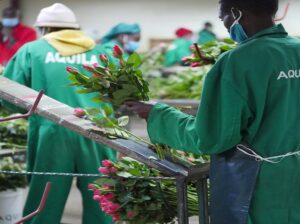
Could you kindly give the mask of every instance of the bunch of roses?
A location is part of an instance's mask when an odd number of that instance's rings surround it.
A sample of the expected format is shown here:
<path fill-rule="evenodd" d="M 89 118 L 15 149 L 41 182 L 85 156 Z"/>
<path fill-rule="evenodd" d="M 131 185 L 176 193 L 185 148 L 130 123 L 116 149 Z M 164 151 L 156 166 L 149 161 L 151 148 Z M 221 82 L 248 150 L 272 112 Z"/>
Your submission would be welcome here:
<path fill-rule="evenodd" d="M 120 217 L 123 212 L 125 211 L 121 210 L 121 206 L 117 201 L 114 186 L 106 185 L 99 186 L 94 184 L 91 184 L 87 187 L 91 190 L 93 190 L 93 195 L 94 193 L 93 199 L 98 202 L 103 212 L 112 217 L 113 222 L 117 222 L 121 221 Z M 118 171 L 118 168 L 114 166 L 113 162 L 109 160 L 103 160 L 102 163 L 103 167 L 101 167 L 97 170 L 103 174 L 108 175 L 106 174 L 113 175 Z M 125 215 L 130 219 L 130 218 L 134 217 L 138 214 L 137 213 L 132 211 L 128 211 Z"/>
<path fill-rule="evenodd" d="M 93 191 L 94 194 L 93 199 L 98 202 L 103 212 L 112 217 L 113 221 L 118 223 L 125 222 L 132 224 L 142 224 L 157 223 L 166 224 L 173 223 L 177 216 L 176 211 L 178 206 L 176 185 L 174 181 L 164 180 L 158 182 L 149 178 L 150 177 L 161 177 L 162 175 L 159 171 L 149 168 L 146 165 L 128 157 L 124 157 L 116 162 L 114 162 L 107 160 L 102 161 L 103 166 L 99 168 L 99 171 L 107 177 L 96 180 L 94 184 L 89 185 L 89 189 Z M 193 216 L 198 215 L 198 207 L 197 192 L 195 186 L 189 186 L 188 188 L 189 216 Z"/>
<path fill-rule="evenodd" d="M 120 47 L 116 45 L 114 47 L 111 55 L 101 54 L 99 57 L 100 63 L 90 64 L 82 66 L 84 70 L 69 66 L 66 69 L 69 74 L 69 80 L 73 83 L 69 85 L 82 88 L 76 92 L 81 94 L 98 93 L 92 100 L 97 103 L 103 104 L 104 103 L 111 103 L 115 109 L 119 107 L 124 102 L 129 100 L 134 101 L 138 101 L 142 100 L 145 101 L 149 100 L 148 93 L 149 92 L 148 83 L 144 80 L 142 72 L 139 68 L 142 63 L 141 57 L 136 53 L 131 54 L 127 59 Z M 112 57 L 110 61 L 109 56 L 113 56 Z"/>

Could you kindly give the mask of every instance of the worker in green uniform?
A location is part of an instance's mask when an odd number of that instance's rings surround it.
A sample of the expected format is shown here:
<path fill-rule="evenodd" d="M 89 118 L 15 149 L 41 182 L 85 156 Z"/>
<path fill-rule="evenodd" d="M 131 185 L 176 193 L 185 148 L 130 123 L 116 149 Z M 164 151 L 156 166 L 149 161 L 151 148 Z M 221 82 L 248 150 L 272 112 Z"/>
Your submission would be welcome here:
<path fill-rule="evenodd" d="M 213 26 L 210 22 L 207 22 L 204 24 L 204 28 L 199 32 L 198 39 L 198 44 L 200 44 L 202 45 L 212 41 L 216 41 L 217 39 L 216 35 L 213 31 Z"/>
<path fill-rule="evenodd" d="M 176 38 L 169 47 L 165 55 L 165 58 L 164 63 L 166 67 L 168 67 L 176 65 L 182 65 L 182 60 L 183 58 L 191 55 L 192 54 L 191 47 L 193 43 L 192 39 L 193 37 L 193 31 L 189 29 L 185 28 L 180 28 L 176 30 L 175 35 L 176 33 Z"/>
<path fill-rule="evenodd" d="M 99 107 L 96 103 L 91 102 L 92 95 L 80 95 L 76 93 L 77 89 L 66 87 L 70 82 L 65 68 L 69 65 L 80 69 L 83 64 L 100 63 L 98 57 L 101 52 L 96 46 L 93 40 L 80 31 L 74 14 L 69 8 L 62 4 L 57 3 L 49 7 L 42 9 L 37 18 L 36 25 L 44 35 L 41 39 L 28 44 L 21 48 L 5 69 L 4 75 L 9 78 L 36 90 L 44 89 L 46 95 L 72 107 Z M 96 174 L 102 160 L 107 159 L 115 160 L 115 152 L 105 146 L 97 144 L 77 134 L 38 116 L 32 116 L 29 120 L 29 127 L 27 159 L 27 170 L 39 172 L 76 173 Z M 44 210 L 27 223 L 34 224 L 60 224 L 65 204 L 72 185 L 72 177 L 32 176 L 29 180 L 29 191 L 24 210 L 24 215 L 31 213 L 37 208 L 41 199 L 46 182 L 50 181 L 52 185 Z M 81 192 L 83 201 L 83 214 L 82 223 L 87 224 L 101 223 L 106 224 L 112 223 L 111 219 L 102 212 L 97 202 L 93 201 L 92 193 L 88 189 L 88 184 L 93 182 L 94 178 L 87 178 L 79 177 L 77 181 L 77 186 Z"/>
<path fill-rule="evenodd" d="M 125 59 L 128 58 L 128 55 L 136 51 L 139 47 L 140 46 L 141 32 L 140 26 L 137 24 L 132 24 L 120 23 L 112 28 L 101 40 L 101 48 L 108 56 L 110 60 L 117 64 L 119 63 L 116 58 L 112 56 L 113 46 L 117 45 L 123 50 Z"/>
<path fill-rule="evenodd" d="M 126 106 L 148 120 L 148 132 L 153 142 L 166 144 L 175 148 L 197 154 L 212 154 L 210 175 L 211 191 L 211 224 L 300 224 L 300 155 L 299 151 L 300 141 L 300 100 L 299 96 L 300 88 L 300 40 L 289 36 L 281 24 L 275 25 L 273 20 L 278 8 L 278 0 L 220 0 L 220 18 L 230 33 L 231 38 L 240 44 L 237 48 L 224 54 L 207 75 L 200 105 L 196 117 L 185 114 L 164 104 L 149 105 L 137 102 L 128 102 Z"/>

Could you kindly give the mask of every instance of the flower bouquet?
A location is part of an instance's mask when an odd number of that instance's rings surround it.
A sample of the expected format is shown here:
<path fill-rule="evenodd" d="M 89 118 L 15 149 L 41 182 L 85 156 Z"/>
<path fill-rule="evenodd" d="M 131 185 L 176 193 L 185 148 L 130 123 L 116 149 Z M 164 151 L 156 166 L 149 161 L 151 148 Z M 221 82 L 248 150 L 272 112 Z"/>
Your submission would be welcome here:
<path fill-rule="evenodd" d="M 119 61 L 119 65 L 116 65 L 108 60 L 107 54 L 100 55 L 100 59 L 103 65 L 96 64 L 92 65 L 84 65 L 83 68 L 88 72 L 93 74 L 92 76 L 86 75 L 75 68 L 71 67 L 67 67 L 67 70 L 70 74 L 69 78 L 73 84 L 71 85 L 83 88 L 77 92 L 79 93 L 90 93 L 94 92 L 98 95 L 92 100 L 98 103 L 103 103 L 107 102 L 112 104 L 114 108 L 118 108 L 124 101 L 132 100 L 139 101 L 145 101 L 149 100 L 148 93 L 149 91 L 147 82 L 143 79 L 143 75 L 139 68 L 142 62 L 140 57 L 136 52 L 130 55 L 127 60 L 124 59 L 122 50 L 116 45 L 113 51 L 113 56 Z"/>
<path fill-rule="evenodd" d="M 118 223 L 125 222 L 132 224 L 140 224 L 175 223 L 177 212 L 176 186 L 174 181 L 165 179 L 166 180 L 156 180 L 151 177 L 162 177 L 161 173 L 156 170 L 148 168 L 147 166 L 133 159 L 124 156 L 120 161 L 114 162 L 107 160 L 102 161 L 103 166 L 98 169 L 103 174 L 108 175 L 108 179 L 99 179 L 93 184 L 89 185 L 89 189 L 93 190 L 94 196 L 94 200 L 96 200 L 101 208 L 105 213 L 113 218 L 113 221 Z M 188 188 L 188 206 L 189 216 L 198 216 L 198 205 L 196 188 L 191 184 Z"/>
<path fill-rule="evenodd" d="M 237 45 L 236 44 L 233 40 L 229 39 L 225 39 L 223 42 L 215 41 L 209 42 L 203 45 L 199 45 L 195 44 L 192 47 L 193 54 L 191 56 L 183 58 L 182 61 L 185 65 L 191 65 L 191 67 L 198 67 L 208 65 L 215 64 L 220 55 L 227 51 L 234 49 Z"/>

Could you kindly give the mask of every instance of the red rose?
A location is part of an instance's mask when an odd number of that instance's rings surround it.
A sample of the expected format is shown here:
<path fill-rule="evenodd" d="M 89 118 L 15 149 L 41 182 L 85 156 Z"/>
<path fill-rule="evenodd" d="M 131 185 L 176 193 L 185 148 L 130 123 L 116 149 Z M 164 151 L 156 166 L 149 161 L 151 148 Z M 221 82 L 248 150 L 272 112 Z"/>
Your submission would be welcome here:
<path fill-rule="evenodd" d="M 76 73 L 79 71 L 75 68 L 70 66 L 69 65 L 66 69 L 67 72 L 72 73 Z"/>
<path fill-rule="evenodd" d="M 116 44 L 113 48 L 113 53 L 114 57 L 119 58 L 121 58 L 123 54 L 123 52 L 119 46 L 117 45 Z"/>
<path fill-rule="evenodd" d="M 92 72 L 94 70 L 91 66 L 85 65 L 84 65 L 81 67 L 90 72 Z"/>
<path fill-rule="evenodd" d="M 99 57 L 101 62 L 105 64 L 108 64 L 109 63 L 109 59 L 107 55 L 105 54 L 101 54 Z"/>

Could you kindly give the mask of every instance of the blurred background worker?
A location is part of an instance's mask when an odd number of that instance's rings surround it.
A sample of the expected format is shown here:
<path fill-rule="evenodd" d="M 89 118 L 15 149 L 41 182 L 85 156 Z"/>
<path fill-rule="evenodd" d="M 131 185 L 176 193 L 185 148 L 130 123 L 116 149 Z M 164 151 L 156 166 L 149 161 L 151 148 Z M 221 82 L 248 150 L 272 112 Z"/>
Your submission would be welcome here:
<path fill-rule="evenodd" d="M 117 45 L 123 50 L 125 54 L 125 59 L 130 54 L 136 51 L 139 47 L 140 46 L 141 32 L 140 26 L 137 24 L 132 24 L 120 23 L 112 28 L 101 40 L 101 47 L 109 57 L 112 60 L 116 60 L 115 58 L 111 57 L 113 49 L 114 46 Z"/>
<path fill-rule="evenodd" d="M 217 40 L 217 36 L 216 35 L 213 31 L 213 26 L 210 22 L 206 22 L 204 25 L 204 27 L 199 33 L 198 40 L 198 44 L 205 44 L 212 41 L 216 41 Z"/>
<path fill-rule="evenodd" d="M 4 75 L 9 78 L 36 90 L 45 89 L 45 94 L 72 107 L 100 107 L 89 99 L 94 95 L 77 94 L 75 88 L 68 88 L 68 74 L 65 70 L 68 65 L 81 69 L 82 64 L 100 63 L 98 58 L 100 52 L 94 41 L 79 30 L 79 25 L 73 12 L 63 4 L 57 3 L 41 10 L 36 21 L 36 25 L 44 35 L 42 39 L 27 44 L 21 48 L 7 66 Z M 89 140 L 50 121 L 37 116 L 31 116 L 28 140 L 27 171 L 69 173 L 98 173 L 98 167 L 104 159 L 115 159 L 115 152 L 107 148 Z M 53 184 L 44 211 L 31 220 L 30 224 L 59 224 L 63 213 L 65 204 L 72 184 L 72 177 L 32 176 L 29 180 L 29 192 L 24 211 L 25 216 L 37 208 L 47 180 Z M 88 184 L 93 182 L 94 178 L 77 178 L 77 186 L 81 192 L 83 200 L 83 214 L 82 223 L 87 224 L 101 223 L 108 224 L 112 223 L 111 219 L 102 213 L 97 202 L 93 201 L 92 193 L 88 191 Z"/>
<path fill-rule="evenodd" d="M 20 14 L 17 9 L 12 7 L 7 7 L 2 12 L 2 19 L 0 29 L 1 33 L 0 38 L 0 65 L 6 65 L 7 63 L 13 56 L 21 46 L 28 42 L 36 40 L 37 36 L 35 30 L 25 25 L 20 22 Z"/>
<path fill-rule="evenodd" d="M 193 38 L 194 34 L 192 30 L 185 28 L 178 28 L 175 33 L 177 38 L 174 40 L 168 49 L 165 56 L 165 66 L 169 67 L 170 66 L 177 65 L 181 65 L 182 63 L 182 58 L 185 57 L 192 55 L 191 46 L 193 43 Z"/>

